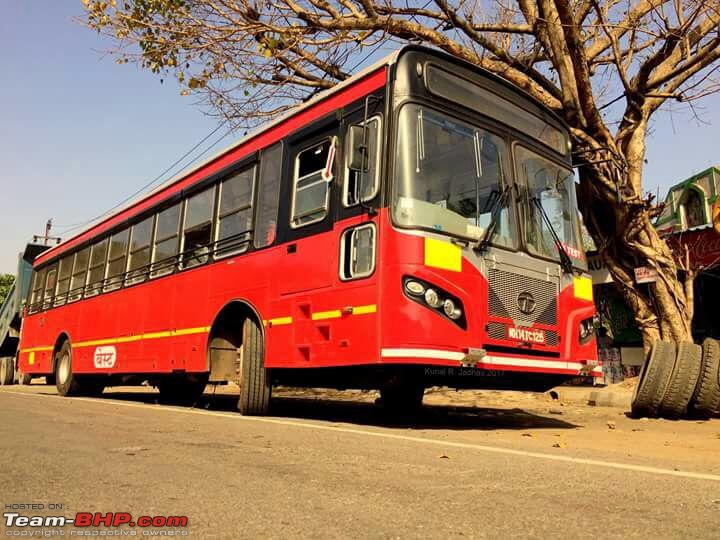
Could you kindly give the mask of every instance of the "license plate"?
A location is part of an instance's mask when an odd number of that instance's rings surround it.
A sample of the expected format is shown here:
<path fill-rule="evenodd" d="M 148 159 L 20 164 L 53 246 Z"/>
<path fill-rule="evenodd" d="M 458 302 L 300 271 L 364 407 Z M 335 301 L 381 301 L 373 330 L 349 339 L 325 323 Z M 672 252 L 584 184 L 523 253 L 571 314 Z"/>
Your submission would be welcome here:
<path fill-rule="evenodd" d="M 507 338 L 512 340 L 542 345 L 546 344 L 546 335 L 544 330 L 535 329 L 523 327 L 507 326 Z"/>

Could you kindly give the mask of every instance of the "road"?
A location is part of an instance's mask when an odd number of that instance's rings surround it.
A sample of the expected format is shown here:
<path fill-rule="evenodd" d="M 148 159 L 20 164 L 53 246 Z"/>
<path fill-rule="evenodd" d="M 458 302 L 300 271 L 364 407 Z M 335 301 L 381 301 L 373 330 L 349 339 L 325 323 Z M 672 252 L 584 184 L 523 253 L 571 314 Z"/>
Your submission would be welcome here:
<path fill-rule="evenodd" d="M 0 388 L 0 504 L 57 503 L 65 505 L 58 515 L 72 516 L 76 512 L 130 512 L 134 515 L 188 515 L 188 535 L 197 538 L 419 538 L 434 537 L 621 538 L 720 538 L 720 420 L 675 422 L 631 420 L 617 410 L 550 403 L 520 394 L 505 398 L 495 392 L 467 403 L 447 397 L 425 399 L 430 404 L 411 422 L 389 422 L 367 394 L 345 401 L 336 393 L 287 394 L 275 401 L 275 416 L 249 419 L 233 412 L 233 399 L 225 395 L 210 397 L 196 409 L 155 404 L 157 394 L 145 388 L 113 389 L 98 399 L 57 397 L 52 387 L 33 385 Z M 22 515 L 53 514 L 47 510 Z"/>

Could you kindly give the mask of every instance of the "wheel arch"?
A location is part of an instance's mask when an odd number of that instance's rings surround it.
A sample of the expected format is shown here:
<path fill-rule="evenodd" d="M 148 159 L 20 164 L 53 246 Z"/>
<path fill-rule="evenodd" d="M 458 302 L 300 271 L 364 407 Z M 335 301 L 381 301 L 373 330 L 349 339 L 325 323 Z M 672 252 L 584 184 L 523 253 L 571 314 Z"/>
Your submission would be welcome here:
<path fill-rule="evenodd" d="M 246 299 L 237 298 L 228 301 L 219 309 L 214 318 L 208 334 L 206 346 L 206 369 L 212 376 L 213 370 L 213 342 L 218 339 L 223 339 L 239 348 L 242 342 L 243 330 L 243 323 L 247 318 L 254 319 L 260 328 L 263 340 L 265 340 L 265 329 L 262 318 L 258 309 L 252 302 Z"/>

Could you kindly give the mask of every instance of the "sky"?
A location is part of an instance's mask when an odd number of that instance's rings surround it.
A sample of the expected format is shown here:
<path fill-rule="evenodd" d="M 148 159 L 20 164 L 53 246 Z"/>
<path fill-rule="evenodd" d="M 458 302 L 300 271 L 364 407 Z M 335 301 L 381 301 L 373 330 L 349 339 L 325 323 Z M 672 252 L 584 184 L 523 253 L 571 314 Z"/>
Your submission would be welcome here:
<path fill-rule="evenodd" d="M 83 14 L 80 0 L 39 0 L 29 1 L 0 0 L 3 16 L 0 20 L 0 273 L 16 273 L 17 255 L 34 234 L 43 234 L 46 221 L 52 217 L 56 233 L 101 214 L 156 177 L 217 127 L 219 121 L 204 114 L 194 103 L 192 96 L 184 97 L 171 77 L 161 85 L 159 77 L 130 65 L 120 65 L 103 53 L 111 44 L 73 19 Z M 720 146 L 717 141 L 720 118 L 720 95 L 711 95 L 698 105 L 704 122 L 699 124 L 689 113 L 660 114 L 647 141 L 646 189 L 663 197 L 668 187 L 720 161 Z M 210 156 L 242 134 L 229 134 L 209 151 Z M 226 133 L 221 130 L 199 149 L 203 150 Z"/>

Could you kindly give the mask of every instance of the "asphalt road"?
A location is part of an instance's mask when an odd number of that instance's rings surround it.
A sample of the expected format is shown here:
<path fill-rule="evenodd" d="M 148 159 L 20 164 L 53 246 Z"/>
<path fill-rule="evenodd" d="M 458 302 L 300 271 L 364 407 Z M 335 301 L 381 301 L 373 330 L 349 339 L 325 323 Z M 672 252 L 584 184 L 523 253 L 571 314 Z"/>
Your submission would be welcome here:
<path fill-rule="evenodd" d="M 98 399 L 60 399 L 49 386 L 0 388 L 0 504 L 40 503 L 64 505 L 57 515 L 73 516 L 76 512 L 130 512 L 134 515 L 188 515 L 188 536 L 198 538 L 411 538 L 440 537 L 617 538 L 720 538 L 720 420 L 700 423 L 629 420 L 616 411 L 566 407 L 562 412 L 537 403 L 482 403 L 478 406 L 432 404 L 411 422 L 392 423 L 372 404 L 287 397 L 277 400 L 275 417 L 246 418 L 232 412 L 233 400 L 222 395 L 195 409 L 154 404 L 156 394 L 142 389 L 114 391 Z M 22 515 L 51 515 L 47 509 Z M 2 533 L 19 534 L 17 527 Z"/>

